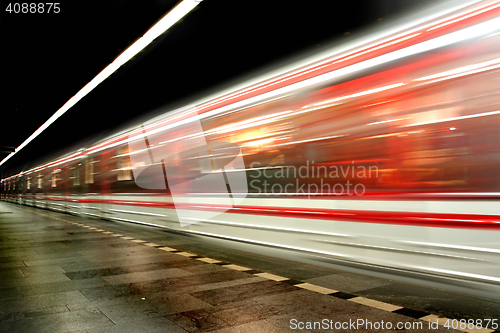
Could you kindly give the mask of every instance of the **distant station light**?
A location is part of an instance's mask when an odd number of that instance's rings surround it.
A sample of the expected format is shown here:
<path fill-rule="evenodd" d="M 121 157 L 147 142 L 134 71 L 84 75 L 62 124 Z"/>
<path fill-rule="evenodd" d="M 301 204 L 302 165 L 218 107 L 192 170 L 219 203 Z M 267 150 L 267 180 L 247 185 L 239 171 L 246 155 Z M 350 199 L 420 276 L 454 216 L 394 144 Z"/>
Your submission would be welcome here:
<path fill-rule="evenodd" d="M 16 148 L 12 146 L 0 146 L 0 153 L 11 153 L 15 152 L 15 150 Z"/>

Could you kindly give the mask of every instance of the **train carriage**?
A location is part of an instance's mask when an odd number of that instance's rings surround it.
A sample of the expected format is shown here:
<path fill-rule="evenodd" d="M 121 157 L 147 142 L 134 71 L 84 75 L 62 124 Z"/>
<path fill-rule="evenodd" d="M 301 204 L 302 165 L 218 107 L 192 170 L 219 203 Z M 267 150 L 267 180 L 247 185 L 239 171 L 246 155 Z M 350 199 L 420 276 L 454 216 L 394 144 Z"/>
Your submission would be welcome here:
<path fill-rule="evenodd" d="M 499 169 L 500 147 L 500 2 L 479 2 L 348 50 L 343 50 L 326 59 L 222 96 L 172 111 L 71 153 L 2 180 L 2 200 L 112 221 L 138 223 L 173 229 L 247 250 L 283 256 L 298 260 L 365 271 L 442 284 L 446 288 L 455 288 L 491 298 L 500 296 L 500 240 Z M 242 176 L 246 183 L 234 185 Z"/>

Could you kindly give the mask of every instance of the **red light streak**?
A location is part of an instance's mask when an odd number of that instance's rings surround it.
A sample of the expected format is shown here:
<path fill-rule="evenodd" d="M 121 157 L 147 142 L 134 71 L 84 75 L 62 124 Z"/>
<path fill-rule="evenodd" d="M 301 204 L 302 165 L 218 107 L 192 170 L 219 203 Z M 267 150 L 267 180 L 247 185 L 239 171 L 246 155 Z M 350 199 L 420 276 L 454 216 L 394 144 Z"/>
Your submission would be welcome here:
<path fill-rule="evenodd" d="M 440 28 L 463 20 L 483 13 L 490 10 L 500 7 L 500 3 L 497 2 L 497 4 L 490 5 L 489 9 L 487 4 L 486 7 L 488 8 L 479 9 L 474 12 L 471 13 L 458 18 L 454 19 L 453 18 L 441 24 L 439 24 L 433 27 L 428 29 L 427 31 L 431 31 Z"/>

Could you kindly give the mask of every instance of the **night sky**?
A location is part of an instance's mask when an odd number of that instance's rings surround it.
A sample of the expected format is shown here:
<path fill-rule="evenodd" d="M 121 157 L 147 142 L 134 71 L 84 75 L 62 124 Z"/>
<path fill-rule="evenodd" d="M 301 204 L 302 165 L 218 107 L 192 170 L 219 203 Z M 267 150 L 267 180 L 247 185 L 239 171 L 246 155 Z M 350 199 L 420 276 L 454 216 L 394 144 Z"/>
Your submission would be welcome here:
<path fill-rule="evenodd" d="M 0 178 L 25 169 L 37 161 L 69 151 L 88 141 L 108 135 L 148 113 L 154 114 L 182 104 L 229 86 L 234 83 L 299 58 L 303 55 L 320 51 L 331 45 L 338 45 L 357 37 L 364 31 L 386 27 L 401 17 L 436 1 L 430 0 L 314 1 L 262 1 L 206 0 L 157 40 L 142 53 L 94 90 L 52 125 L 41 135 L 0 168 Z M 0 146 L 18 146 L 67 101 L 114 59 L 118 54 L 176 4 L 176 0 L 117 0 L 83 1 L 60 0 L 61 13 L 39 14 L 17 14 L 5 12 L 10 1 L 2 1 L 0 17 L 1 114 Z M 1 160 L 8 154 L 0 154 Z"/>

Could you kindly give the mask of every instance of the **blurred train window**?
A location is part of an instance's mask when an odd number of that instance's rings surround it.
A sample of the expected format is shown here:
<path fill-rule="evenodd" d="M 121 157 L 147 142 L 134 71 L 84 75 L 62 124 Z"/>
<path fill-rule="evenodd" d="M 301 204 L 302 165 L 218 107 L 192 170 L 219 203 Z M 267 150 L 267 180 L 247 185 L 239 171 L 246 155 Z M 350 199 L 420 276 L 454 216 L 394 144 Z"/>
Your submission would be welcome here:
<path fill-rule="evenodd" d="M 28 190 L 31 189 L 31 177 L 28 176 L 27 179 L 26 184 L 27 182 L 27 188 Z"/>
<path fill-rule="evenodd" d="M 118 170 L 117 179 L 119 181 L 123 181 L 132 180 L 132 169 L 130 159 L 128 155 L 128 148 L 123 148 L 118 151 L 118 155 L 119 159 L 117 163 L 117 172 Z"/>
<path fill-rule="evenodd" d="M 80 184 L 80 175 L 79 170 L 74 170 L 73 173 L 73 186 L 79 186 Z"/>
<path fill-rule="evenodd" d="M 88 184 L 93 184 L 94 182 L 94 162 L 95 162 L 92 157 L 91 159 L 87 159 L 86 163 L 85 164 L 85 183 Z"/>
<path fill-rule="evenodd" d="M 52 173 L 53 173 L 51 181 L 52 184 L 51 187 L 57 187 L 57 181 L 61 179 L 58 177 L 58 173 L 62 170 L 60 169 L 54 169 Z"/>
<path fill-rule="evenodd" d="M 37 181 L 37 185 L 40 190 L 43 186 L 43 176 L 42 174 L 38 174 L 37 179 L 38 177 Z"/>
<path fill-rule="evenodd" d="M 75 186 L 79 186 L 80 184 L 80 176 L 79 167 L 81 164 L 76 165 L 78 166 L 74 166 L 69 168 L 71 175 L 68 179 L 72 180 L 72 185 Z"/>

